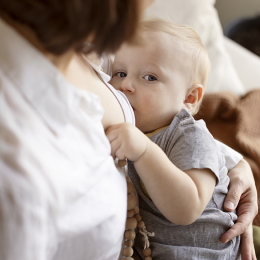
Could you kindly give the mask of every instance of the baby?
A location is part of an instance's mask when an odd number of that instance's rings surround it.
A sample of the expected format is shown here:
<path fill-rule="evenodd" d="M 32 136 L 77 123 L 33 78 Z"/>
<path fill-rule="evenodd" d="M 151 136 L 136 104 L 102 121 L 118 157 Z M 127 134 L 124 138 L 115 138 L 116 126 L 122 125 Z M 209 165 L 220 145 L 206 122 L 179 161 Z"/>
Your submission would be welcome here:
<path fill-rule="evenodd" d="M 225 158 L 221 150 L 221 144 L 216 141 L 209 132 L 202 120 L 197 121 L 192 117 L 199 109 L 210 68 L 209 58 L 197 34 L 190 27 L 178 25 L 171 22 L 157 19 L 152 19 L 143 22 L 140 27 L 140 31 L 136 41 L 131 44 L 125 45 L 116 53 L 112 69 L 112 78 L 110 82 L 115 88 L 125 93 L 135 113 L 137 128 L 127 123 L 112 126 L 106 132 L 112 148 L 112 154 L 120 159 L 129 159 L 129 174 L 135 186 L 139 196 L 140 213 L 149 231 L 154 231 L 155 236 L 150 238 L 153 259 L 165 260 L 182 259 L 239 259 L 240 255 L 239 250 L 240 236 L 224 244 L 220 242 L 221 235 L 234 224 L 237 218 L 235 212 L 224 212 L 223 203 L 228 190 L 229 180 L 226 172 L 235 165 L 226 165 Z M 140 233 L 136 239 L 135 248 L 140 258 L 144 260 L 141 237 Z M 230 150 L 231 161 L 238 163 L 239 159 L 235 151 Z"/>

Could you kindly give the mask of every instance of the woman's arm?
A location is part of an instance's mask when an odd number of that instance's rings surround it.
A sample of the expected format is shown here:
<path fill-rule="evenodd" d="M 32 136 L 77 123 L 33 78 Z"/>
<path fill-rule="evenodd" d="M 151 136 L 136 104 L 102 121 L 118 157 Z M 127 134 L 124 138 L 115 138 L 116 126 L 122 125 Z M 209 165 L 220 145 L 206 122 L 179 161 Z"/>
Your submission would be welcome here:
<path fill-rule="evenodd" d="M 200 216 L 212 196 L 216 182 L 216 177 L 210 169 L 194 169 L 183 172 L 173 164 L 162 150 L 139 130 L 135 127 L 129 124 L 124 123 L 110 127 L 106 133 L 111 144 L 112 154 L 120 159 L 127 158 L 134 162 L 138 174 L 144 183 L 149 194 L 154 203 L 164 216 L 176 224 L 183 225 L 191 224 Z"/>
<path fill-rule="evenodd" d="M 222 143 L 218 141 L 216 141 L 221 151 L 225 155 L 226 161 L 226 165 L 229 170 L 228 174 L 230 178 L 229 190 L 224 203 L 224 206 L 227 211 L 232 211 L 237 209 L 238 220 L 234 226 L 221 236 L 221 240 L 224 244 L 229 241 L 235 237 L 241 234 L 241 255 L 243 260 L 252 260 L 256 259 L 253 241 L 252 232 L 252 223 L 258 211 L 257 192 L 252 171 L 248 163 L 243 159 L 241 154 L 237 153 L 236 151 Z"/>
<path fill-rule="evenodd" d="M 253 174 L 249 165 L 243 158 L 234 168 L 230 170 L 228 174 L 230 178 L 230 182 L 229 191 L 225 200 L 224 206 L 227 211 L 232 211 L 237 208 L 238 219 L 235 225 L 225 233 L 224 233 L 220 240 L 224 243 L 229 241 L 235 237 L 241 234 L 241 244 L 242 260 L 249 260 L 256 259 L 255 254 L 252 235 L 252 222 L 258 212 L 257 193 L 255 184 Z"/>
<path fill-rule="evenodd" d="M 252 222 L 258 212 L 257 192 L 254 179 L 253 174 L 249 165 L 243 158 L 228 174 L 230 178 L 230 182 L 229 191 L 226 197 L 225 201 L 224 206 L 227 211 L 234 211 L 237 207 L 238 218 L 237 223 L 233 226 L 232 230 L 225 233 L 225 240 L 229 240 L 242 233 L 243 233 Z"/>
<path fill-rule="evenodd" d="M 242 235 L 241 233 L 241 243 L 240 247 L 241 255 L 242 260 L 257 260 L 256 256 L 255 247 L 254 249 L 253 234 L 253 228 L 251 223 Z"/>

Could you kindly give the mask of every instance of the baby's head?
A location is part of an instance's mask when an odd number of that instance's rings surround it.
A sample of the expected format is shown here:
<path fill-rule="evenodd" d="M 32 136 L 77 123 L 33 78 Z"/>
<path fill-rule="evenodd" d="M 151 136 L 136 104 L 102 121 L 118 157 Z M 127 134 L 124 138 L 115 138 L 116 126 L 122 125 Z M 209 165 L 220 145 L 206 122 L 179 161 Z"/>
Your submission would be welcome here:
<path fill-rule="evenodd" d="M 197 112 L 203 95 L 203 89 L 206 84 L 210 66 L 208 56 L 198 36 L 193 29 L 187 26 L 177 25 L 172 22 L 154 19 L 143 21 L 140 25 L 140 29 L 135 42 L 123 45 L 115 56 L 115 60 L 113 64 L 111 84 L 116 88 L 124 92 L 128 98 L 134 110 L 136 118 L 136 124 L 139 129 L 146 133 L 154 130 L 169 124 L 175 115 L 184 107 L 193 114 Z"/>

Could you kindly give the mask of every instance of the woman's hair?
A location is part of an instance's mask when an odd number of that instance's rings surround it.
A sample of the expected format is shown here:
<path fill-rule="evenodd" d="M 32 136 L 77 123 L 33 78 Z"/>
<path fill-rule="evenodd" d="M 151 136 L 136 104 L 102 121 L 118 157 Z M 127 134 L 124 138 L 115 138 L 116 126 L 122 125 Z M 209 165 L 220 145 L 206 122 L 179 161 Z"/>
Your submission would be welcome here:
<path fill-rule="evenodd" d="M 88 48 L 87 52 L 94 51 L 100 54 L 104 52 L 115 52 L 123 42 L 131 39 L 134 35 L 139 19 L 140 12 L 139 7 L 139 0 L 0 0 L 0 11 L 6 16 L 21 24 L 25 25 L 33 31 L 45 49 L 51 53 L 58 55 L 63 53 L 72 48 L 81 51 L 84 46 L 84 42 L 88 37 L 92 38 L 91 44 L 87 44 Z"/>
<path fill-rule="evenodd" d="M 143 30 L 155 32 L 162 32 L 167 34 L 173 37 L 174 42 L 179 44 L 181 51 L 185 53 L 186 57 L 189 61 L 189 66 L 191 73 L 190 78 L 191 84 L 201 84 L 205 88 L 210 69 L 210 63 L 209 59 L 208 54 L 200 39 L 198 35 L 191 27 L 184 25 L 179 25 L 167 20 L 163 20 L 158 18 L 153 18 L 141 22 L 140 29 Z M 173 44 L 173 48 L 176 48 L 176 44 Z"/>

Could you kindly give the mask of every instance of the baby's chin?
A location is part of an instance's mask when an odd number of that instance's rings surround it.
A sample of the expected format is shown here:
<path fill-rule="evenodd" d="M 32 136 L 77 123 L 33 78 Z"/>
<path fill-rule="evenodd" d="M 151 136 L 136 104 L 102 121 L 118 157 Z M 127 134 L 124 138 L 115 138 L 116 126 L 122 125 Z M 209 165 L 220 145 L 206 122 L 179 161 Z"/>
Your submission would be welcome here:
<path fill-rule="evenodd" d="M 136 119 L 136 123 L 135 126 L 140 130 L 143 132 L 144 132 L 143 129 L 143 125 L 138 123 L 138 119 L 136 117 L 135 121 Z"/>
<path fill-rule="evenodd" d="M 150 130 L 149 127 L 148 129 L 146 124 L 144 125 L 143 123 L 141 124 L 138 123 L 138 120 L 136 120 L 136 127 L 141 131 L 146 134 L 147 133 L 149 133 L 153 131 L 154 130 Z"/>

